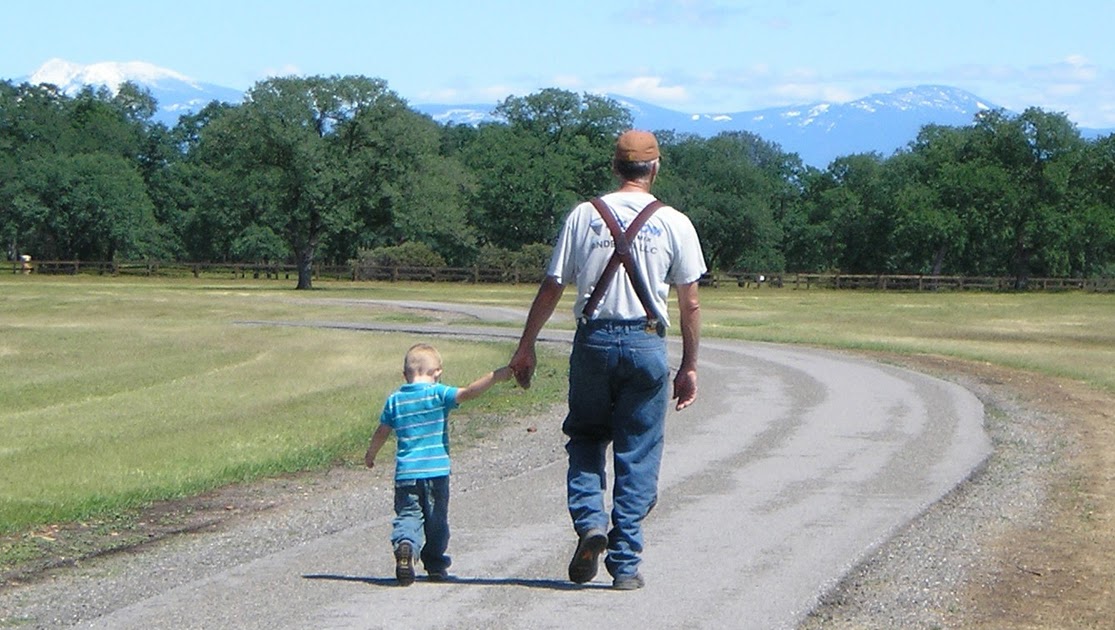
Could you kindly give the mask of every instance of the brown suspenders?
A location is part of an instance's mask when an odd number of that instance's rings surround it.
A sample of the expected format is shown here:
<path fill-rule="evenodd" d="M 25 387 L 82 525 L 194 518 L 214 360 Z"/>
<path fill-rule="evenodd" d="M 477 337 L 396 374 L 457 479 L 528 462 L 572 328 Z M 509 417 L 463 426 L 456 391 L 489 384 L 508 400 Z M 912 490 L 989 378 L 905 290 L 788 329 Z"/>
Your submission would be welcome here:
<path fill-rule="evenodd" d="M 642 209 L 624 232 L 609 207 L 599 198 L 595 198 L 590 201 L 604 221 L 612 235 L 615 249 L 582 312 L 583 320 L 589 320 L 595 312 L 605 292 L 616 274 L 618 265 L 623 265 L 647 316 L 647 330 L 656 329 L 659 321 L 649 289 L 638 272 L 636 262 L 631 252 L 631 244 L 650 216 L 664 204 L 656 199 Z"/>

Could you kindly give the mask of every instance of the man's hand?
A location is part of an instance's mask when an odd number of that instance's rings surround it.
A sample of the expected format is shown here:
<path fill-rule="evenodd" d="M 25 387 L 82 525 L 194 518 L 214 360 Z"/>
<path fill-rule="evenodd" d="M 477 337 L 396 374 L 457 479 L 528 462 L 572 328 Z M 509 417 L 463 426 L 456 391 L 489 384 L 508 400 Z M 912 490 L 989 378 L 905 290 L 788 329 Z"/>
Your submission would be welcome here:
<path fill-rule="evenodd" d="M 525 389 L 529 389 L 537 361 L 535 350 L 533 345 L 519 347 L 509 362 L 508 366 L 512 371 L 519 386 Z"/>
<path fill-rule="evenodd" d="M 370 469 L 374 468 L 375 454 L 370 450 L 365 453 L 364 460 L 366 467 Z"/>
<path fill-rule="evenodd" d="M 686 369 L 677 371 L 675 376 L 673 385 L 674 389 L 672 398 L 677 400 L 676 409 L 679 411 L 687 407 L 695 401 L 697 393 L 697 374 L 695 369 Z"/>
<path fill-rule="evenodd" d="M 535 342 L 543 326 L 552 314 L 564 291 L 564 287 L 554 276 L 547 276 L 542 283 L 528 313 L 523 332 L 516 350 L 509 364 L 520 387 L 529 389 L 537 362 L 535 350 Z"/>

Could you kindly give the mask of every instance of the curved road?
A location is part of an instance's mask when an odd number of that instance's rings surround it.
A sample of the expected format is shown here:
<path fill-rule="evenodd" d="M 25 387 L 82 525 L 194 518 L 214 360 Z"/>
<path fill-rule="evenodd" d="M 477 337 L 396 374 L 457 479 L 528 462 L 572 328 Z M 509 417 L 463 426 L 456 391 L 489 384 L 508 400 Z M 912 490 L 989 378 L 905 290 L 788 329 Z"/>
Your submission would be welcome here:
<path fill-rule="evenodd" d="M 296 518 L 268 525 L 267 535 L 247 531 L 218 535 L 204 543 L 206 549 L 238 546 L 236 563 L 201 560 L 195 551 L 183 567 L 174 547 L 151 550 L 143 568 L 106 569 L 79 579 L 100 581 L 106 594 L 132 570 L 150 572 L 142 593 L 74 614 L 80 627 L 101 628 L 601 628 L 792 628 L 868 553 L 971 474 L 990 453 L 980 401 L 959 386 L 910 371 L 831 352 L 782 346 L 706 339 L 702 343 L 699 400 L 688 410 L 670 415 L 658 506 L 646 522 L 645 589 L 614 593 L 603 569 L 594 582 L 579 588 L 563 580 L 574 540 L 564 508 L 564 469 L 558 440 L 549 463 L 481 482 L 455 481 L 451 521 L 454 582 L 396 588 L 385 540 L 391 517 L 389 503 L 356 497 L 367 508 L 361 518 L 321 530 L 336 495 Z M 455 328 L 451 334 L 515 337 L 517 329 Z M 283 527 L 287 542 L 256 548 L 242 541 L 268 539 Z M 448 332 L 436 326 L 411 326 L 406 331 L 425 334 Z M 316 322 L 307 325 L 375 329 L 379 326 Z M 569 333 L 547 331 L 542 340 L 568 341 Z M 680 348 L 674 335 L 671 346 L 675 366 Z"/>

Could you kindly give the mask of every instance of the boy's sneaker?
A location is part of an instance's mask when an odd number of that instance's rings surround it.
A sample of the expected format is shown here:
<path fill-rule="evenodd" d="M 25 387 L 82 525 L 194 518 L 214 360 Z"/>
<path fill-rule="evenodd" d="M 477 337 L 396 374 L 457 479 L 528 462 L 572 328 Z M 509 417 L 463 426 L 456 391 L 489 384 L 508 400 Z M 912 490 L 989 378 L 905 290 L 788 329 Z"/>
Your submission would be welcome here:
<path fill-rule="evenodd" d="M 645 586 L 645 582 L 640 573 L 637 573 L 633 575 L 616 577 L 613 582 L 612 588 L 615 590 L 625 591 L 641 589 Z"/>
<path fill-rule="evenodd" d="M 585 533 L 580 539 L 568 569 L 569 578 L 572 582 L 580 584 L 588 582 L 594 578 L 598 569 L 598 557 L 605 549 L 607 545 L 607 535 L 596 528 Z"/>
<path fill-rule="evenodd" d="M 409 541 L 404 541 L 399 543 L 394 552 L 396 563 L 396 567 L 395 572 L 398 583 L 402 586 L 409 586 L 414 582 L 415 578 L 413 551 L 413 546 Z"/>

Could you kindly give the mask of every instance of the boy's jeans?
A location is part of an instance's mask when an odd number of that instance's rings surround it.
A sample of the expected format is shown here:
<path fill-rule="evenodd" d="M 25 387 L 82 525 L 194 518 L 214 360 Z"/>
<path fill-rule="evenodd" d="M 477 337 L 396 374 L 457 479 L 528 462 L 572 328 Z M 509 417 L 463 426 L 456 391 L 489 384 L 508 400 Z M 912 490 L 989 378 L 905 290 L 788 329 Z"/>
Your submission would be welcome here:
<path fill-rule="evenodd" d="M 665 415 L 668 402 L 669 369 L 663 333 L 647 332 L 643 321 L 594 321 L 578 326 L 570 361 L 569 413 L 563 424 L 563 431 L 569 438 L 566 448 L 569 458 L 567 484 L 569 513 L 579 537 L 593 528 L 608 532 L 608 547 L 605 565 L 612 577 L 631 576 L 637 572 L 643 547 L 642 522 L 657 501 L 657 485 L 663 445 Z M 606 488 L 605 459 L 609 441 L 613 445 L 614 483 L 610 532 L 604 498 Z"/>
<path fill-rule="evenodd" d="M 446 554 L 449 540 L 448 511 L 449 491 L 449 475 L 426 479 L 396 481 L 394 498 L 395 516 L 391 540 L 394 549 L 403 541 L 410 541 L 415 549 L 420 549 L 420 557 L 427 572 L 446 571 L 452 562 Z"/>

